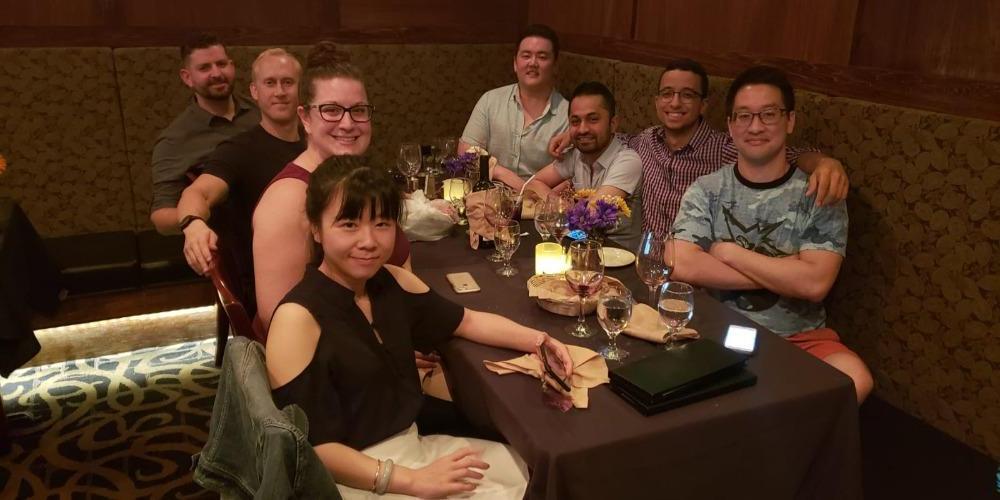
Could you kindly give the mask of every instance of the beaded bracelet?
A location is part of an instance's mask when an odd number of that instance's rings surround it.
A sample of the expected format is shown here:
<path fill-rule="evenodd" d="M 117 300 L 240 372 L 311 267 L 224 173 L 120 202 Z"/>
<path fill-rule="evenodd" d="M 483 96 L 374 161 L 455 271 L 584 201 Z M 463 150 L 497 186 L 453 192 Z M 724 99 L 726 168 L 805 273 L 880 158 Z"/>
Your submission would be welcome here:
<path fill-rule="evenodd" d="M 384 462 L 385 468 L 382 474 L 378 479 L 375 490 L 375 493 L 379 495 L 386 493 L 390 482 L 393 471 L 393 462 L 390 458 Z"/>

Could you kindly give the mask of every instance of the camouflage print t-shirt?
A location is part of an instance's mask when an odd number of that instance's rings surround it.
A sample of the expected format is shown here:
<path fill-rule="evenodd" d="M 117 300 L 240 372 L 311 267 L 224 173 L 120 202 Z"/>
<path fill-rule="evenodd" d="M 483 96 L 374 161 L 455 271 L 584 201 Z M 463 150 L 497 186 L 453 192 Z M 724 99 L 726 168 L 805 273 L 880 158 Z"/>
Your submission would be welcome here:
<path fill-rule="evenodd" d="M 771 257 L 782 257 L 796 254 L 804 250 L 823 250 L 845 255 L 848 230 L 848 217 L 844 201 L 831 206 L 816 207 L 812 196 L 806 197 L 807 175 L 793 166 L 781 179 L 765 184 L 751 183 L 738 174 L 736 167 L 732 165 L 700 178 L 688 189 L 683 197 L 674 227 L 676 238 L 695 243 L 707 251 L 715 241 L 735 242 L 743 247 Z M 824 305 L 806 300 L 782 297 L 766 289 L 739 291 L 716 291 L 718 298 L 754 321 L 783 336 L 822 327 L 825 321 Z"/>

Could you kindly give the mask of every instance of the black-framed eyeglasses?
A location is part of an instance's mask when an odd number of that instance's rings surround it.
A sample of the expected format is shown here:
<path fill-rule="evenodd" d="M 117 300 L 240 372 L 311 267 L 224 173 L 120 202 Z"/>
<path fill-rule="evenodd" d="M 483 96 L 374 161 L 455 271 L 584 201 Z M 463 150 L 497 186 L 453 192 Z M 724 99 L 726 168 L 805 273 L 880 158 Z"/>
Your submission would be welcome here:
<path fill-rule="evenodd" d="M 303 106 L 306 108 L 314 108 L 318 110 L 322 119 L 328 122 L 336 123 L 341 121 L 345 114 L 349 114 L 354 122 L 369 122 L 372 118 L 374 110 L 374 106 L 369 104 L 364 104 L 356 105 L 346 108 L 337 104 L 329 103 L 324 104 L 316 104 Z"/>
<path fill-rule="evenodd" d="M 759 118 L 760 122 L 765 125 L 773 125 L 778 123 L 781 118 L 788 110 L 781 108 L 768 108 L 755 113 L 746 111 L 733 112 L 729 120 L 740 127 L 749 127 L 755 117 Z"/>
<path fill-rule="evenodd" d="M 656 97 L 665 101 L 672 100 L 675 95 L 679 96 L 681 102 L 686 103 L 690 103 L 703 97 L 703 95 L 690 89 L 675 90 L 669 87 L 661 89 L 657 92 Z"/>

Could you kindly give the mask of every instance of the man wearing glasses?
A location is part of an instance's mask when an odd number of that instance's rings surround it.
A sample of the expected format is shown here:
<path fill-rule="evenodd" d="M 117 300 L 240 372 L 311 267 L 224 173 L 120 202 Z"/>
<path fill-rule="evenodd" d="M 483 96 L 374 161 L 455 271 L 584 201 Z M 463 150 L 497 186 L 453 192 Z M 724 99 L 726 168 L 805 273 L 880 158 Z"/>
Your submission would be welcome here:
<path fill-rule="evenodd" d="M 668 63 L 661 74 L 654 104 L 660 124 L 646 129 L 637 134 L 618 134 L 619 138 L 638 153 L 643 162 L 643 189 L 644 205 L 642 230 L 665 234 L 670 230 L 684 192 L 698 177 L 717 171 L 721 165 L 736 161 L 736 150 L 728 134 L 712 129 L 702 117 L 706 109 L 709 85 L 707 73 L 700 64 L 690 59 L 677 59 Z M 846 198 L 848 186 L 847 176 L 840 162 L 815 151 L 788 148 L 789 160 L 796 160 L 799 167 L 811 175 L 808 191 L 818 195 L 816 201 L 822 204 L 838 202 Z M 550 145 L 550 154 L 561 156 L 561 152 L 569 143 L 568 133 L 553 139 Z"/>
<path fill-rule="evenodd" d="M 195 97 L 190 104 L 157 138 L 152 155 L 152 201 L 150 219 L 160 234 L 171 234 L 179 232 L 177 206 L 186 182 L 186 173 L 193 168 L 200 168 L 202 163 L 218 144 L 251 128 L 261 119 L 253 103 L 238 95 L 233 94 L 235 67 L 221 42 L 214 35 L 198 34 L 180 48 L 182 63 L 180 74 L 183 83 L 193 91 Z"/>
<path fill-rule="evenodd" d="M 786 140 L 796 124 L 794 91 L 784 74 L 775 68 L 760 66 L 747 69 L 733 81 L 726 99 L 728 128 L 738 155 L 734 162 L 696 180 L 683 196 L 674 226 L 677 241 L 675 279 L 712 289 L 725 304 L 852 377 L 859 405 L 873 388 L 872 376 L 861 359 L 841 343 L 835 331 L 825 327 L 825 312 L 822 302 L 836 279 L 846 251 L 848 228 L 848 217 L 844 200 L 821 207 L 806 191 L 809 180 L 787 157 Z"/>

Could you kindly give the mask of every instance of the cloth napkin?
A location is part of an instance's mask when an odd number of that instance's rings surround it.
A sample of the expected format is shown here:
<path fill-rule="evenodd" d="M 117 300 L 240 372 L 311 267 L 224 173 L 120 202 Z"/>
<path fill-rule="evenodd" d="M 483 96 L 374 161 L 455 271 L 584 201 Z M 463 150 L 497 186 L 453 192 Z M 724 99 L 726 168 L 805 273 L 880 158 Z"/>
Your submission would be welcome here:
<path fill-rule="evenodd" d="M 474 249 L 478 249 L 480 240 L 479 236 L 492 242 L 495 230 L 493 226 L 489 221 L 488 216 L 492 217 L 493 213 L 493 209 L 487 202 L 487 196 L 493 190 L 486 190 L 468 193 L 465 198 L 466 212 L 469 223 L 470 246 Z"/>
<path fill-rule="evenodd" d="M 666 343 L 668 340 L 668 333 L 666 325 L 662 323 L 658 312 L 651 307 L 645 304 L 637 304 L 633 306 L 631 318 L 627 327 L 623 332 L 628 335 L 653 342 L 660 343 Z M 678 339 L 696 339 L 700 337 L 697 331 L 691 328 L 684 328 L 673 338 Z"/>
<path fill-rule="evenodd" d="M 566 345 L 573 361 L 573 372 L 569 382 L 571 389 L 569 394 L 575 408 L 587 408 L 589 403 L 588 389 L 609 382 L 608 369 L 605 360 L 597 353 L 589 349 L 572 345 Z M 513 373 L 520 373 L 532 376 L 541 380 L 543 372 L 542 362 L 536 354 L 527 354 L 520 357 L 505 361 L 494 361 L 484 360 L 484 364 L 488 370 L 501 375 Z"/>

